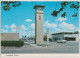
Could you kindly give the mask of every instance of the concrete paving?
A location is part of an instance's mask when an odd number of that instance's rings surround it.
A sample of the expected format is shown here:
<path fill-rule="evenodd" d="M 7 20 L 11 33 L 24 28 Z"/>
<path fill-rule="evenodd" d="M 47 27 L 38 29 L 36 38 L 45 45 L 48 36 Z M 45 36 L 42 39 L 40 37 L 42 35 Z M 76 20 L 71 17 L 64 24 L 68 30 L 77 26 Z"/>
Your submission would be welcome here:
<path fill-rule="evenodd" d="M 2 48 L 1 53 L 33 53 L 31 54 L 36 53 L 79 53 L 79 43 L 77 42 L 71 42 L 63 43 L 49 42 L 49 46 L 38 46 L 35 44 L 30 44 L 30 46 L 24 46 L 20 48 L 12 48 L 6 47 L 8 48 Z M 46 45 L 46 42 L 45 43 Z"/>

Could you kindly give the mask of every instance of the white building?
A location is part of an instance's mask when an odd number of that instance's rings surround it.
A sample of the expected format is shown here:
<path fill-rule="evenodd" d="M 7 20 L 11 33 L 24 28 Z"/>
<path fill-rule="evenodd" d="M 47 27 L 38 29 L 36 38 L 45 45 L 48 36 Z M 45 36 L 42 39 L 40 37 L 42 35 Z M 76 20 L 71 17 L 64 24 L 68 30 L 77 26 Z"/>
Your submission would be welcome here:
<path fill-rule="evenodd" d="M 79 41 L 79 32 L 59 32 L 61 33 L 56 33 L 52 34 L 52 35 L 51 39 L 54 41 L 61 39 L 63 39 L 69 41 Z"/>

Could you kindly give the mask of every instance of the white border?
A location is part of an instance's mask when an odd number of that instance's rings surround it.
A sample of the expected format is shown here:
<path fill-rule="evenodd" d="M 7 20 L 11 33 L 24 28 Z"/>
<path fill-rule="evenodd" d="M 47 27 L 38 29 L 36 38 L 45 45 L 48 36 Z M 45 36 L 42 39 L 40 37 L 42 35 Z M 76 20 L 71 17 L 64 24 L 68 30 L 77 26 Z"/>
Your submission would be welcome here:
<path fill-rule="evenodd" d="M 80 1 L 80 0 L 0 0 L 1 1 Z"/>
<path fill-rule="evenodd" d="M 59 54 L 53 54 L 55 53 L 51 54 L 1 54 L 1 58 L 10 58 L 8 57 L 13 58 L 17 58 L 15 57 L 23 58 L 21 57 L 30 58 L 79 58 L 80 54 L 61 54 L 63 53 Z M 3 1 L 80 1 L 78 0 L 0 0 Z M 0 8 L 0 34 L 1 32 L 1 6 Z M 0 54 L 1 52 L 1 46 L 0 48 Z M 0 40 L 1 38 L 1 33 L 0 35 Z M 80 12 L 78 13 L 80 14 Z M 78 16 L 80 17 L 80 15 Z M 80 21 L 79 20 L 79 22 L 80 22 Z M 79 23 L 79 25 L 80 25 L 80 24 Z M 1 42 L 0 41 L 0 43 L 1 43 Z"/>
<path fill-rule="evenodd" d="M 0 2 L 0 57 L 1 55 L 1 0 Z"/>

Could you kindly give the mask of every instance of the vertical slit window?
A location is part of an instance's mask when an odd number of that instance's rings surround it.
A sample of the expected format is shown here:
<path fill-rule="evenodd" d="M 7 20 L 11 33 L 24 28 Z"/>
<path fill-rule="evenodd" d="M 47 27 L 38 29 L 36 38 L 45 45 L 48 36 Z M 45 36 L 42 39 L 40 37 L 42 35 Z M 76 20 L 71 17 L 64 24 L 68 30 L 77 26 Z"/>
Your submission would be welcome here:
<path fill-rule="evenodd" d="M 39 16 L 39 20 L 41 20 L 41 16 Z"/>

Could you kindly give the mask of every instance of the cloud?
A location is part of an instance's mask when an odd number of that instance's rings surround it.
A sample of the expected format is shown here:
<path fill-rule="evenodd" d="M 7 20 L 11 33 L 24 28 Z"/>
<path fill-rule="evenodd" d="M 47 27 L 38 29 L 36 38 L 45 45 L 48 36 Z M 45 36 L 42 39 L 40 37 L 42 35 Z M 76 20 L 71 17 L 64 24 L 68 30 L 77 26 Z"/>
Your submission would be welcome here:
<path fill-rule="evenodd" d="M 35 29 L 35 24 L 33 22 L 30 27 L 33 29 Z"/>
<path fill-rule="evenodd" d="M 21 25 L 21 29 L 26 30 L 28 29 L 24 26 L 26 25 Z"/>
<path fill-rule="evenodd" d="M 50 28 L 54 28 L 58 26 L 54 23 L 49 23 L 47 20 L 45 23 L 44 21 L 44 26 Z"/>
<path fill-rule="evenodd" d="M 16 32 L 16 30 L 17 29 L 13 28 L 17 26 L 14 24 L 9 25 L 11 26 L 6 25 L 3 27 L 8 28 L 10 28 L 11 32 Z M 23 30 L 27 30 L 28 29 L 24 26 L 26 25 L 22 25 L 19 27 Z"/>
<path fill-rule="evenodd" d="M 56 32 L 61 32 L 62 30 L 58 28 L 54 28 Z"/>
<path fill-rule="evenodd" d="M 33 20 L 29 19 L 24 20 L 27 22 L 31 22 Z"/>
<path fill-rule="evenodd" d="M 23 30 L 20 30 L 20 34 L 23 35 L 27 35 L 27 32 Z"/>
<path fill-rule="evenodd" d="M 11 26 L 6 25 L 3 27 L 8 28 L 13 28 L 17 26 L 14 24 L 9 25 Z"/>
<path fill-rule="evenodd" d="M 45 23 L 44 21 L 44 26 L 50 28 L 50 33 L 57 32 L 74 32 L 76 28 L 77 31 L 79 29 L 77 28 L 72 24 L 64 22 L 62 22 L 58 24 L 53 23 L 49 23 L 47 20 Z"/>
<path fill-rule="evenodd" d="M 7 33 L 9 31 L 6 29 L 1 29 L 3 33 Z"/>
<path fill-rule="evenodd" d="M 67 22 L 63 22 L 59 24 L 58 24 L 56 28 L 55 28 L 51 31 L 52 33 L 55 32 L 53 33 L 58 32 L 71 32 L 78 31 L 78 27 L 77 29 L 73 24 L 65 23 Z M 75 29 L 76 29 L 76 30 L 75 31 Z"/>
<path fill-rule="evenodd" d="M 69 24 L 65 22 L 61 22 L 63 23 L 59 24 L 59 28 L 64 31 L 74 31 L 76 27 L 72 24 Z"/>
<path fill-rule="evenodd" d="M 7 25 L 4 26 L 5 28 L 9 28 L 9 26 Z"/>
<path fill-rule="evenodd" d="M 10 28 L 13 28 L 17 26 L 15 24 L 11 24 Z"/>
<path fill-rule="evenodd" d="M 10 26 L 11 30 L 11 32 L 16 32 L 16 29 L 13 28 L 17 26 L 15 24 L 11 24 Z"/>
<path fill-rule="evenodd" d="M 12 32 L 16 32 L 16 29 L 12 28 L 11 30 Z"/>
<path fill-rule="evenodd" d="M 60 17 L 56 20 L 59 21 L 64 21 L 69 19 L 66 18 L 62 18 Z"/>

